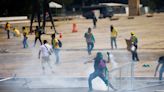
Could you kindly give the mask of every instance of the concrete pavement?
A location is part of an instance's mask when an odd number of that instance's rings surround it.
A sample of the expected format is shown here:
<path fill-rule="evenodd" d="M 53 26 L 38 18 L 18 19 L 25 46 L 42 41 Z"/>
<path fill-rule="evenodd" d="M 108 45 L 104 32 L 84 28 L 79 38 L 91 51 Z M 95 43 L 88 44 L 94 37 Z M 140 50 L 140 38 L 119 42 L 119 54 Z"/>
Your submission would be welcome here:
<path fill-rule="evenodd" d="M 134 71 L 134 76 L 138 77 L 149 78 L 153 78 L 154 71 L 157 63 L 156 62 L 159 56 L 164 55 L 163 27 L 164 25 L 163 19 L 164 14 L 155 14 L 155 16 L 151 18 L 148 18 L 144 16 L 135 17 L 133 20 L 129 20 L 125 17 L 120 17 L 120 19 L 116 21 L 111 21 L 107 19 L 98 20 L 98 24 L 97 28 L 93 30 L 96 40 L 95 47 L 92 55 L 89 57 L 85 49 L 86 49 L 86 45 L 85 40 L 83 36 L 86 31 L 88 27 L 92 27 L 92 20 L 76 19 L 72 21 L 65 21 L 56 23 L 57 27 L 56 28 L 58 31 L 63 33 L 63 39 L 62 37 L 63 46 L 61 50 L 61 64 L 57 65 L 54 64 L 54 56 L 51 56 L 51 61 L 55 74 L 51 74 L 48 69 L 46 75 L 50 77 L 74 77 L 72 78 L 84 77 L 86 80 L 88 76 L 93 70 L 93 66 L 92 63 L 84 64 L 84 62 L 92 59 L 95 55 L 97 51 L 102 51 L 106 59 L 106 52 L 109 51 L 113 54 L 118 65 L 117 67 L 127 63 L 131 62 L 131 53 L 126 50 L 126 44 L 124 39 L 130 37 L 130 32 L 133 30 L 139 39 L 139 49 L 138 51 L 140 59 L 140 62 L 136 63 Z M 38 78 L 43 76 L 42 73 L 40 62 L 41 61 L 37 59 L 39 44 L 38 42 L 36 47 L 33 47 L 34 35 L 29 35 L 29 48 L 25 49 L 22 48 L 22 37 L 18 38 L 12 36 L 11 39 L 7 40 L 6 34 L 2 29 L 0 32 L 0 47 L 1 51 L 0 56 L 0 77 L 7 77 L 17 73 L 17 77 L 26 78 L 31 78 L 36 77 Z M 118 30 L 119 35 L 117 40 L 118 44 L 118 49 L 114 50 L 110 50 L 110 36 L 109 27 L 112 23 Z M 84 81 L 85 88 L 79 88 L 67 89 L 68 90 L 74 90 L 79 92 L 83 90 L 87 92 L 87 80 Z M 71 32 L 72 23 L 76 22 L 78 27 L 78 32 L 76 33 Z M 130 68 L 122 68 L 123 72 L 121 74 L 124 76 L 130 76 L 129 70 Z M 26 26 L 29 24 L 20 24 L 13 24 L 13 26 L 17 26 L 20 30 L 22 25 Z M 42 38 L 47 39 L 50 43 L 50 35 L 43 35 Z M 115 77 L 119 77 L 119 71 L 114 71 Z M 54 32 L 48 28 L 47 28 L 46 32 L 49 34 Z M 2 91 L 12 92 L 9 88 L 9 91 L 7 87 Z M 143 64 L 149 64 L 151 67 L 143 67 Z M 113 66 L 110 64 L 108 64 L 109 69 L 112 69 Z M 37 89 L 37 91 L 33 89 L 34 92 L 41 91 L 41 89 Z M 55 89 L 46 89 L 51 92 Z M 1 86 L 5 85 L 4 82 L 1 82 Z M 12 80 L 12 86 L 16 85 Z M 139 88 L 143 86 L 141 81 Z M 65 89 L 60 89 L 59 88 L 60 92 Z M 115 79 L 110 81 L 115 82 Z M 115 85 L 119 82 L 116 82 Z M 157 80 L 159 79 L 154 79 Z M 150 80 L 153 81 L 155 80 Z M 9 85 L 11 84 L 6 84 Z M 161 89 L 163 88 L 158 88 Z"/>

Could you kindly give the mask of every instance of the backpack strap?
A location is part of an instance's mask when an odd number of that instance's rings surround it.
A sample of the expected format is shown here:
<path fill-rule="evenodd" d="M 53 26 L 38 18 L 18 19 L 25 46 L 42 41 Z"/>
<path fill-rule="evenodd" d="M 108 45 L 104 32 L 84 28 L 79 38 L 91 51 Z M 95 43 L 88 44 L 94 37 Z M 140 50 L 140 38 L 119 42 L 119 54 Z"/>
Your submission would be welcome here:
<path fill-rule="evenodd" d="M 46 48 L 49 54 L 51 55 L 51 53 L 48 49 L 46 45 L 44 45 Z"/>

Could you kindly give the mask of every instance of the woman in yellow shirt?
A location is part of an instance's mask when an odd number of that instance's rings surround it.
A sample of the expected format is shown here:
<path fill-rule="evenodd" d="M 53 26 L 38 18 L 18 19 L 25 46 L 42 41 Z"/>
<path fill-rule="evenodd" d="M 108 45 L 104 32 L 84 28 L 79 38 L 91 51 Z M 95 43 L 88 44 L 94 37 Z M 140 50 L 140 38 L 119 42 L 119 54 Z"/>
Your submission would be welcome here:
<path fill-rule="evenodd" d="M 117 39 L 117 32 L 115 28 L 114 28 L 112 24 L 110 28 L 111 32 L 111 46 L 112 50 L 115 44 L 115 48 L 117 48 L 116 37 Z"/>

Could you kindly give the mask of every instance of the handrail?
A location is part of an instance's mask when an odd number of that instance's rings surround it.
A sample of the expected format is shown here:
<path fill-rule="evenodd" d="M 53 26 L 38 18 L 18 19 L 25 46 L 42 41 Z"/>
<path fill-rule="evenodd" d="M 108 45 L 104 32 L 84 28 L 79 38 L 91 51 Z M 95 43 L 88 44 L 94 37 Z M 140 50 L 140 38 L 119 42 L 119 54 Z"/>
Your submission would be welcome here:
<path fill-rule="evenodd" d="M 11 79 L 15 79 L 16 78 L 16 74 L 15 74 L 10 77 L 5 78 L 1 79 L 0 78 L 0 82 L 6 81 Z"/>
<path fill-rule="evenodd" d="M 118 81 L 118 86 L 119 88 L 117 88 L 121 90 L 122 89 L 122 82 L 124 81 L 122 80 L 122 70 L 123 70 L 123 68 L 126 68 L 128 66 L 128 67 L 131 67 L 129 74 L 130 73 L 130 85 L 132 86 L 130 88 L 133 89 L 133 77 L 134 77 L 134 62 L 129 62 L 129 63 L 124 64 L 120 66 L 112 69 L 113 69 L 109 70 L 110 73 L 114 72 L 114 71 L 119 71 L 119 81 Z M 108 76 L 110 76 L 108 75 Z M 108 73 L 109 74 L 109 73 Z"/>

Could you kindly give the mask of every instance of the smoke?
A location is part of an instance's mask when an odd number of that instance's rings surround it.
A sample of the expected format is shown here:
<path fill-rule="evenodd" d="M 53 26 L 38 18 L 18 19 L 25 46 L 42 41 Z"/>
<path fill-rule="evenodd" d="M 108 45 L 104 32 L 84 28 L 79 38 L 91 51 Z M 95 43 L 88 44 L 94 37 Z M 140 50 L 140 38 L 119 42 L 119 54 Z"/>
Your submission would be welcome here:
<path fill-rule="evenodd" d="M 113 54 L 111 52 L 109 55 L 110 58 L 110 62 L 112 66 L 112 68 L 117 68 L 118 66 L 118 64 L 115 60 L 115 58 Z"/>

